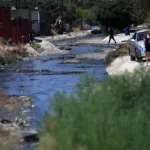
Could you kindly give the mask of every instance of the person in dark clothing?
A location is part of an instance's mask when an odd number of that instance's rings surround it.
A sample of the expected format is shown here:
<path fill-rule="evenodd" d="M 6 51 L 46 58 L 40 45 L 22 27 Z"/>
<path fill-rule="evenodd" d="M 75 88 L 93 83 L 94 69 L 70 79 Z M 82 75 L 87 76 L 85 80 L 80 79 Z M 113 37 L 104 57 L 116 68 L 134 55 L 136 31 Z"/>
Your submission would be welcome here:
<path fill-rule="evenodd" d="M 107 43 L 110 43 L 111 39 L 113 39 L 116 45 L 116 41 L 114 37 L 114 32 L 112 28 L 110 28 L 109 33 L 109 42 Z"/>
<path fill-rule="evenodd" d="M 35 35 L 33 31 L 29 34 L 29 39 L 30 47 L 32 45 L 35 39 Z"/>
<path fill-rule="evenodd" d="M 150 30 L 149 28 L 148 33 L 145 37 L 144 40 L 146 52 L 146 63 L 147 65 L 145 66 L 148 66 L 150 54 Z"/>

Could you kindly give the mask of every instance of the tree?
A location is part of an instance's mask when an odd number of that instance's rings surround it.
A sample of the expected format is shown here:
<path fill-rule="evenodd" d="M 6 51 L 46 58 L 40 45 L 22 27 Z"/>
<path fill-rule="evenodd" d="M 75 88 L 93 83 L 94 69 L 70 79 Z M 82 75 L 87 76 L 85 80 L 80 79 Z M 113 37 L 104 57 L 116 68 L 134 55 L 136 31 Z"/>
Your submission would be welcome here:
<path fill-rule="evenodd" d="M 136 24 L 140 24 L 143 23 L 143 22 L 145 19 L 148 11 L 148 7 L 147 3 L 148 5 L 148 0 L 132 0 L 132 12 L 131 17 L 132 15 L 132 19 Z"/>
<path fill-rule="evenodd" d="M 80 22 L 81 24 L 81 29 L 83 29 L 83 21 L 86 21 L 88 14 L 88 9 L 83 9 L 79 7 L 77 7 L 76 10 L 76 22 Z"/>
<path fill-rule="evenodd" d="M 98 19 L 100 23 L 106 26 L 110 26 L 112 27 L 121 29 L 129 25 L 134 22 L 138 24 L 143 23 L 146 17 L 148 9 L 147 5 L 149 4 L 148 0 L 127 0 L 129 1 L 121 0 L 97 0 L 97 2 L 95 8 L 95 14 L 97 17 L 97 21 Z"/>
<path fill-rule="evenodd" d="M 72 27 L 73 25 L 76 21 L 76 11 L 77 7 L 76 4 L 70 1 L 69 2 L 69 3 L 65 5 L 64 18 L 67 18 L 67 22 L 69 22 Z"/>
<path fill-rule="evenodd" d="M 132 10 L 132 6 L 130 0 L 129 1 L 121 0 L 113 0 L 115 1 L 107 0 L 101 0 L 95 8 L 97 11 L 98 9 L 96 16 L 97 14 L 97 19 L 99 20 L 101 24 L 108 26 L 110 26 L 116 28 L 123 28 L 132 23 L 131 14 Z"/>
<path fill-rule="evenodd" d="M 18 4 L 18 7 L 23 8 L 34 9 L 36 6 L 36 1 L 30 0 L 17 0 Z M 16 0 L 0 0 L 0 5 L 9 6 L 16 6 Z"/>

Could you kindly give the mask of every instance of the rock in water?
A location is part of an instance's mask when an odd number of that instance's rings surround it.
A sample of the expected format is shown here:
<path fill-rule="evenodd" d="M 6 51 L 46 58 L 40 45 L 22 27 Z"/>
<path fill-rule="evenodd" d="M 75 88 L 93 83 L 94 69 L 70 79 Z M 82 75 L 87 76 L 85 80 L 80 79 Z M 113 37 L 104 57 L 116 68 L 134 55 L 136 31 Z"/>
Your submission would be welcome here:
<path fill-rule="evenodd" d="M 11 124 L 13 122 L 7 119 L 5 119 L 3 118 L 0 122 L 3 124 Z"/>
<path fill-rule="evenodd" d="M 30 129 L 32 130 L 27 130 L 19 131 L 17 134 L 24 139 L 25 142 L 39 142 L 39 132 L 36 130 Z"/>

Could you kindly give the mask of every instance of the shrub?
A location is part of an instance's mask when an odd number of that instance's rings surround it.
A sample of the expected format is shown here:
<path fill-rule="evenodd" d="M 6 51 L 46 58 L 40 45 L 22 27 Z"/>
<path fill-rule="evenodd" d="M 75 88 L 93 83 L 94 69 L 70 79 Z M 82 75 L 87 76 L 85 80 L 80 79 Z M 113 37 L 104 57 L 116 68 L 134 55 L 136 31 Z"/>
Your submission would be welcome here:
<path fill-rule="evenodd" d="M 149 140 L 150 136 L 150 91 L 149 93 L 150 87 L 150 72 L 143 70 L 136 71 L 132 74 L 127 73 L 121 76 L 115 76 L 104 81 L 100 83 L 94 84 L 88 80 L 84 83 L 79 85 L 76 95 L 67 96 L 67 95 L 60 93 L 56 94 L 53 100 L 52 106 L 53 114 L 45 116 L 44 123 L 42 127 L 41 140 L 39 146 L 39 150 L 80 150 L 78 149 L 87 150 L 150 150 L 150 144 Z"/>
<path fill-rule="evenodd" d="M 82 31 L 80 30 L 82 29 L 75 27 L 77 28 L 73 28 L 73 32 L 77 33 Z"/>
<path fill-rule="evenodd" d="M 32 47 L 37 50 L 41 48 L 41 45 L 38 43 L 34 43 L 33 42 Z"/>
<path fill-rule="evenodd" d="M 125 45 L 124 47 L 118 49 L 114 51 L 110 51 L 107 55 L 105 59 L 107 65 L 111 63 L 114 59 L 120 56 L 123 56 L 128 54 L 128 49 Z"/>

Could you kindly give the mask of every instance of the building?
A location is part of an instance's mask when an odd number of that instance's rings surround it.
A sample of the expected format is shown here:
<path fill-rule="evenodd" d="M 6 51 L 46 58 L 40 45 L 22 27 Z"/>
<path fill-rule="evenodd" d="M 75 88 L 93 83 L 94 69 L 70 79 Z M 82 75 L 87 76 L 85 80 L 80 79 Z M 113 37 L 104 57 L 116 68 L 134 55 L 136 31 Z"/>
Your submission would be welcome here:
<path fill-rule="evenodd" d="M 50 35 L 50 19 L 49 15 L 43 12 L 40 12 L 40 35 Z"/>
<path fill-rule="evenodd" d="M 32 11 L 31 12 L 32 27 L 32 28 L 36 34 L 37 35 L 49 35 L 50 33 L 50 19 L 49 15 L 43 12 L 39 12 L 39 11 L 34 10 Z"/>
<path fill-rule="evenodd" d="M 20 38 L 23 33 L 27 35 L 27 38 L 29 34 L 32 30 L 31 12 L 30 10 L 26 9 L 20 9 L 16 10 L 16 9 L 14 10 L 10 10 L 11 18 L 10 16 L 11 20 L 11 33 L 12 37 L 11 35 L 13 41 L 16 43 L 18 43 L 20 40 Z"/>
<path fill-rule="evenodd" d="M 36 35 L 40 35 L 40 12 L 38 11 L 31 11 L 31 15 L 32 25 L 32 31 L 33 29 Z"/>
<path fill-rule="evenodd" d="M 5 39 L 9 39 L 11 36 L 11 23 L 10 16 L 10 12 L 9 8 L 1 7 L 0 8 L 0 37 L 3 37 Z"/>
<path fill-rule="evenodd" d="M 49 35 L 50 33 L 50 19 L 48 14 L 41 12 L 33 10 L 33 11 L 26 9 L 21 9 L 15 10 L 17 9 L 12 9 L 4 7 L 0 7 L 0 37 L 2 37 L 7 40 L 10 38 L 16 43 L 18 43 L 20 40 L 21 35 L 24 33 L 27 35 L 33 30 L 35 31 L 36 35 Z"/>

